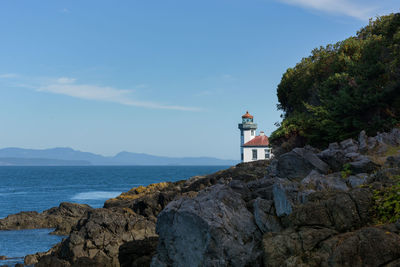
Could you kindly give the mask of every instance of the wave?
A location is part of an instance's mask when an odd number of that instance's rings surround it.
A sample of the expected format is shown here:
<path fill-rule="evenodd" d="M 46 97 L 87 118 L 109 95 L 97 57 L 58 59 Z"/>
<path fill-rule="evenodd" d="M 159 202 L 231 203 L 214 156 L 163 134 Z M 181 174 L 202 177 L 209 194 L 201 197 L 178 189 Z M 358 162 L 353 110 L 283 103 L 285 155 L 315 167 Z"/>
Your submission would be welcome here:
<path fill-rule="evenodd" d="M 5 193 L 0 193 L 0 196 L 4 196 L 17 195 L 27 194 L 29 192 L 3 192 Z"/>
<path fill-rule="evenodd" d="M 92 191 L 90 192 L 82 192 L 75 195 L 70 199 L 75 200 L 94 200 L 105 199 L 114 198 L 122 193 L 123 192 L 107 191 Z"/>

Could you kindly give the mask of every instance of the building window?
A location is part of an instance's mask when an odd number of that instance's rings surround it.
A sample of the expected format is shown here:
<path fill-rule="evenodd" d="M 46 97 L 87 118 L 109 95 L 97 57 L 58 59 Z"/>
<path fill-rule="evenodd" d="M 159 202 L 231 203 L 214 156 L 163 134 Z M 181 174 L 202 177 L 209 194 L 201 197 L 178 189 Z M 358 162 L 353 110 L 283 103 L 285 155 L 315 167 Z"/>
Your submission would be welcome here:
<path fill-rule="evenodd" d="M 265 149 L 265 159 L 269 159 L 270 157 L 270 149 Z"/>
<path fill-rule="evenodd" d="M 252 158 L 253 160 L 257 160 L 257 149 L 253 149 L 252 152 Z"/>
<path fill-rule="evenodd" d="M 255 134 L 255 130 L 251 130 L 251 136 L 254 136 Z"/>
<path fill-rule="evenodd" d="M 244 155 L 245 154 L 241 153 L 241 158 L 242 162 L 244 159 Z"/>

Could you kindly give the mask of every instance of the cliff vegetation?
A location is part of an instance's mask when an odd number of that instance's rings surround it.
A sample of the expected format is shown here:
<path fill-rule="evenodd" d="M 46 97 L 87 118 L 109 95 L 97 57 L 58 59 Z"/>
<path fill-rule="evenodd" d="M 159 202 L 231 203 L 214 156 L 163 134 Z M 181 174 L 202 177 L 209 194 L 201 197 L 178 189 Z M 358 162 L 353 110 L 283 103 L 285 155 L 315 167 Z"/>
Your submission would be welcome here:
<path fill-rule="evenodd" d="M 271 141 L 276 144 L 281 144 L 294 137 L 301 141 L 299 145 L 309 144 L 318 147 L 323 147 L 332 142 L 349 138 L 354 138 L 361 130 L 365 130 L 370 135 L 389 130 L 399 124 L 400 106 L 400 12 L 370 20 L 369 25 L 361 29 L 355 36 L 337 43 L 314 49 L 309 57 L 304 58 L 294 67 L 287 70 L 277 88 L 277 92 L 279 103 L 277 108 L 283 111 L 283 121 L 279 124 L 279 128 L 271 135 Z"/>

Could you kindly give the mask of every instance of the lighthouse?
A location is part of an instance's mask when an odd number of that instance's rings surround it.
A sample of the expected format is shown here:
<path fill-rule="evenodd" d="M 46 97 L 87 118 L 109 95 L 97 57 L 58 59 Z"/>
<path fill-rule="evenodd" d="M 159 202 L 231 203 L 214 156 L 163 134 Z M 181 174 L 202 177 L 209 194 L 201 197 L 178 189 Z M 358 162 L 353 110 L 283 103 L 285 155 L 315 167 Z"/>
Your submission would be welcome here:
<path fill-rule="evenodd" d="M 262 130 L 258 136 L 256 135 L 257 125 L 254 121 L 254 117 L 247 111 L 242 117 L 242 122 L 237 125 L 240 131 L 240 142 L 241 162 L 248 162 L 257 160 L 268 159 L 272 158 L 272 153 L 268 138 Z"/>

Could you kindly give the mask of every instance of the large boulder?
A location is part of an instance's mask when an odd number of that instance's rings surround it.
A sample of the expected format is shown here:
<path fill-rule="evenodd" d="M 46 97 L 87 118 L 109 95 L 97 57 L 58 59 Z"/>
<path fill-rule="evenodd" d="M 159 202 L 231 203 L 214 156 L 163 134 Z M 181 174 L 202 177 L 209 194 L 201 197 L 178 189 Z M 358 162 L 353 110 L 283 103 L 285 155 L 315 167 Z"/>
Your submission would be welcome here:
<path fill-rule="evenodd" d="M 301 148 L 296 148 L 289 152 L 281 155 L 277 162 L 277 176 L 282 178 L 295 179 L 299 179 L 303 178 L 310 173 L 310 171 L 314 169 L 322 173 L 327 173 L 329 170 L 329 166 L 316 155 L 311 149 Z"/>
<path fill-rule="evenodd" d="M 353 161 L 349 163 L 351 171 L 356 174 L 361 173 L 370 173 L 378 169 L 380 166 L 372 161 L 369 157 L 365 156 L 359 156 L 356 161 Z"/>
<path fill-rule="evenodd" d="M 315 191 L 346 191 L 349 189 L 347 185 L 345 180 L 341 177 L 339 173 L 335 173 L 327 175 L 322 175 L 314 170 L 310 172 L 310 174 L 301 181 L 301 185 L 305 188 L 311 189 Z"/>
<path fill-rule="evenodd" d="M 344 164 L 348 162 L 349 162 L 349 158 L 345 157 L 345 152 L 343 151 L 338 143 L 333 143 L 329 145 L 329 147 L 318 154 L 318 157 L 322 160 L 328 164 L 331 170 L 336 172 L 342 170 Z"/>
<path fill-rule="evenodd" d="M 370 220 L 369 210 L 372 203 L 372 194 L 368 189 L 358 188 L 348 192 L 317 192 L 310 196 L 307 203 L 296 206 L 291 214 L 285 218 L 285 224 L 290 227 L 315 226 L 319 226 L 334 229 L 341 232 L 359 228 Z"/>
<path fill-rule="evenodd" d="M 371 205 L 373 205 L 373 194 L 369 188 L 358 188 L 345 192 L 320 191 L 310 195 L 306 203 L 294 206 L 291 215 L 282 218 L 285 229 L 280 232 L 268 232 L 263 236 L 264 266 L 380 266 L 393 262 L 399 258 L 400 247 L 398 231 L 399 227 L 392 225 L 385 229 L 378 227 L 362 228 L 371 222 Z"/>
<path fill-rule="evenodd" d="M 297 231 L 291 230 L 287 230 L 281 233 L 269 233 L 264 235 L 263 243 L 264 253 L 264 266 L 272 267 L 277 266 L 347 266 L 398 266 L 400 255 L 400 237 L 397 231 L 376 227 L 372 227 L 362 228 L 357 231 L 339 234 L 334 230 L 328 228 L 308 227 L 303 227 Z"/>
<path fill-rule="evenodd" d="M 181 199 L 172 202 L 160 213 L 157 223 L 157 232 L 159 236 L 159 243 L 157 253 L 152 262 L 152 267 L 165 266 L 258 266 L 260 262 L 260 249 L 261 231 L 256 227 L 252 213 L 246 208 L 246 204 L 242 199 L 240 194 L 233 191 L 228 185 L 216 185 L 200 192 L 198 196 L 192 199 Z"/>
<path fill-rule="evenodd" d="M 73 265 L 79 265 L 84 263 L 105 266 L 119 266 L 119 253 L 121 245 L 130 241 L 141 240 L 151 237 L 156 237 L 154 223 L 126 208 L 116 209 L 103 209 L 91 210 L 80 220 L 67 239 L 63 240 L 58 249 L 53 252 L 51 256 L 55 256 L 62 261 L 67 261 Z M 40 264 L 49 260 L 49 256 L 38 259 Z"/>

